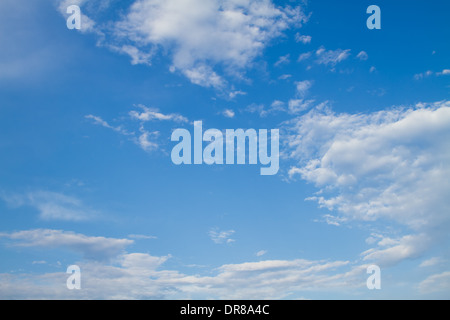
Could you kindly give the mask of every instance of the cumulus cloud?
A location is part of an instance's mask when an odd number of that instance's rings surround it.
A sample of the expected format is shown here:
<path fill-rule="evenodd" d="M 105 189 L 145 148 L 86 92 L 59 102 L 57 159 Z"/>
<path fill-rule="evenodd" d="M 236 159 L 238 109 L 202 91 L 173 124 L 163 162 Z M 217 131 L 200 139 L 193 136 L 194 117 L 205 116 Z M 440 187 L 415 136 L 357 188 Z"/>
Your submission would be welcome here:
<path fill-rule="evenodd" d="M 254 0 L 215 0 L 206 2 L 202 0 L 137 0 L 132 4 L 124 18 L 116 23 L 114 28 L 117 39 L 131 40 L 134 46 L 147 53 L 162 49 L 170 54 L 172 61 L 172 71 L 178 70 L 194 83 L 206 87 L 222 88 L 227 82 L 211 66 L 220 65 L 231 74 L 239 72 L 249 67 L 255 58 L 259 56 L 271 40 L 282 35 L 283 31 L 294 25 L 299 26 L 309 19 L 299 7 L 279 7 L 274 5 L 271 0 L 258 1 Z M 133 49 L 133 56 L 137 56 Z"/>
<path fill-rule="evenodd" d="M 100 237 L 90 237 L 85 235 L 67 231 L 43 229 L 32 230 L 7 233 L 0 233 L 0 237 L 6 238 L 12 240 L 12 245 L 19 247 L 38 247 L 54 249 L 55 248 L 65 248 L 82 254 L 85 258 L 93 260 L 106 260 L 114 258 L 128 246 L 132 244 L 133 240 L 123 239 L 119 239 Z"/>
<path fill-rule="evenodd" d="M 314 109 L 304 115 L 286 123 L 287 135 L 286 152 L 288 157 L 297 161 L 297 165 L 293 166 L 289 173 L 290 177 L 299 177 L 314 184 L 320 191 L 309 199 L 349 220 L 373 221 L 383 219 L 397 222 L 417 232 L 417 234 L 407 235 L 400 239 L 390 247 L 380 247 L 366 253 L 365 259 L 374 259 L 388 263 L 394 263 L 397 258 L 406 259 L 420 256 L 438 235 L 443 233 L 449 224 L 450 202 L 448 196 L 450 192 L 450 101 L 444 101 L 428 104 L 421 103 L 413 107 L 399 107 L 368 114 L 336 114 L 328 108 Z"/>
<path fill-rule="evenodd" d="M 187 275 L 174 270 L 166 270 L 163 265 L 171 256 L 156 257 L 149 254 L 131 253 L 120 256 L 115 264 L 106 264 L 92 261 L 79 264 L 82 271 L 82 290 L 69 291 L 64 286 L 67 277 L 66 273 L 28 274 L 15 275 L 11 274 L 0 274 L 0 298 L 7 299 L 43 299 L 198 299 L 257 299 L 280 299 L 290 297 L 313 290 L 339 291 L 343 288 L 361 288 L 365 286 L 364 266 L 351 266 L 345 261 L 273 260 L 222 265 L 211 274 L 206 276 L 196 275 Z"/>
<path fill-rule="evenodd" d="M 300 35 L 302 34 L 297 33 L 295 38 L 297 42 L 300 42 L 304 44 L 308 44 L 311 43 L 312 39 L 312 37 L 310 36 L 304 35 Z"/>
<path fill-rule="evenodd" d="M 233 118 L 235 117 L 235 113 L 234 111 L 230 109 L 227 109 L 223 111 L 222 114 L 227 118 Z"/>

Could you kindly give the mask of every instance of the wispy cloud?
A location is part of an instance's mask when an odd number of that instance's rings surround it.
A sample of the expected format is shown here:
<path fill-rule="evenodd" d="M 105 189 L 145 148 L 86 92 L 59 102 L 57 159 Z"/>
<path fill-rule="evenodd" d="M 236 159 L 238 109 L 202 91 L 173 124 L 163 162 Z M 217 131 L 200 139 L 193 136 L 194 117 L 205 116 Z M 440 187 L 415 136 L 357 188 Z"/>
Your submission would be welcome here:
<path fill-rule="evenodd" d="M 262 251 L 258 251 L 256 254 L 257 257 L 261 257 L 267 254 L 267 251 L 265 250 L 260 250 Z"/>
<path fill-rule="evenodd" d="M 323 46 L 316 51 L 316 56 L 317 58 L 316 63 L 334 67 L 335 66 L 339 63 L 347 59 L 350 55 L 350 49 L 345 50 L 341 49 L 333 50 L 329 50 L 327 51 Z"/>
<path fill-rule="evenodd" d="M 80 199 L 60 193 L 45 191 L 35 191 L 22 194 L 0 194 L 0 196 L 9 206 L 16 207 L 29 206 L 35 208 L 39 213 L 39 217 L 44 220 L 54 220 L 77 221 L 86 220 L 97 216 L 99 213 L 84 205 Z"/>
<path fill-rule="evenodd" d="M 282 65 L 289 64 L 290 62 L 290 54 L 286 54 L 288 55 L 281 56 L 278 60 L 274 65 L 276 67 L 278 67 Z"/>
<path fill-rule="evenodd" d="M 230 244 L 234 242 L 236 241 L 230 237 L 236 232 L 233 230 L 225 231 L 221 231 L 217 229 L 212 229 L 208 233 L 212 241 L 217 244 Z"/>
<path fill-rule="evenodd" d="M 58 248 L 65 248 L 80 253 L 86 258 L 92 260 L 108 260 L 117 257 L 125 248 L 134 242 L 127 239 L 119 239 L 100 237 L 92 237 L 77 233 L 59 230 L 39 229 L 34 230 L 21 231 L 10 233 L 0 233 L 0 237 L 9 239 L 13 241 L 12 245 L 19 247 L 37 247 L 53 249 Z"/>
<path fill-rule="evenodd" d="M 369 56 L 368 55 L 365 51 L 360 51 L 362 52 L 358 53 L 357 58 L 363 61 L 368 60 Z"/>
<path fill-rule="evenodd" d="M 171 121 L 183 123 L 187 123 L 188 119 L 178 114 L 165 114 L 161 113 L 158 109 L 154 108 L 149 108 L 143 105 L 138 105 L 139 108 L 143 110 L 142 112 L 134 111 L 132 111 L 129 113 L 132 119 L 134 119 L 139 120 L 144 122 L 153 121 Z"/>
<path fill-rule="evenodd" d="M 307 80 L 304 81 L 300 81 L 295 83 L 296 87 L 296 95 L 300 97 L 305 97 L 313 85 L 313 81 Z"/>

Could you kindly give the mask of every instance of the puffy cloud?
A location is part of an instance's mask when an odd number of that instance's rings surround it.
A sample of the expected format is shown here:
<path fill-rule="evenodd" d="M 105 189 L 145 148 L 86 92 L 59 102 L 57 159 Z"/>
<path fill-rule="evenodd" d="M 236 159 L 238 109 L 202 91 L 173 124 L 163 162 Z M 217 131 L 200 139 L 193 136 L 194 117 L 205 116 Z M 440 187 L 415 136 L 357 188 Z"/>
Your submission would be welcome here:
<path fill-rule="evenodd" d="M 309 19 L 299 8 L 285 7 L 276 7 L 271 0 L 215 0 L 206 2 L 202 0 L 137 0 L 131 6 L 124 19 L 115 24 L 115 34 L 118 39 L 132 40 L 134 46 L 148 54 L 156 49 L 161 48 L 170 53 L 172 60 L 172 71 L 179 70 L 194 83 L 202 86 L 209 87 L 221 88 L 226 84 L 225 80 L 214 71 L 211 66 L 220 64 L 232 74 L 248 67 L 252 62 L 274 38 L 279 37 L 283 31 L 295 24 L 300 25 Z M 133 51 L 133 57 L 137 54 Z"/>
<path fill-rule="evenodd" d="M 68 275 L 64 273 L 30 274 L 0 274 L 0 298 L 7 299 L 126 299 L 204 299 L 207 297 L 214 299 L 282 299 L 312 290 L 338 291 L 344 288 L 363 288 L 365 284 L 365 266 L 351 267 L 347 261 L 340 261 L 274 260 L 223 265 L 216 269 L 213 274 L 208 276 L 188 275 L 175 271 L 163 269 L 164 264 L 171 256 L 157 257 L 148 254 L 133 253 L 121 255 L 113 265 L 96 262 L 79 263 L 82 274 L 82 290 L 69 291 L 64 287 Z"/>
<path fill-rule="evenodd" d="M 305 115 L 285 123 L 286 127 L 287 140 L 285 152 L 288 158 L 298 161 L 289 171 L 290 178 L 298 176 L 305 180 L 314 184 L 319 190 L 317 194 L 309 199 L 318 202 L 320 206 L 336 212 L 345 221 L 358 220 L 367 221 L 384 220 L 397 222 L 417 232 L 418 234 L 406 235 L 395 241 L 388 247 L 379 246 L 365 253 L 363 259 L 380 261 L 386 264 L 393 264 L 403 259 L 420 257 L 440 236 L 445 235 L 450 221 L 450 201 L 448 197 L 450 191 L 450 101 L 442 101 L 429 104 L 420 103 L 413 107 L 399 107 L 368 114 L 336 114 L 328 108 L 314 109 Z"/>
<path fill-rule="evenodd" d="M 226 117 L 229 118 L 234 118 L 235 116 L 235 112 L 233 110 L 227 109 L 225 110 L 224 110 L 222 114 Z"/>
<path fill-rule="evenodd" d="M 382 217 L 388 217 L 415 228 L 426 225 L 436 225 L 448 219 L 447 210 L 449 204 L 445 195 L 450 189 L 449 178 L 450 168 L 444 164 L 449 164 L 450 112 L 450 102 L 446 101 L 429 105 L 420 104 L 413 108 L 399 108 L 367 114 L 335 114 L 327 108 L 322 110 L 314 109 L 307 114 L 287 123 L 289 133 L 288 142 L 288 150 L 291 158 L 298 159 L 302 165 L 296 171 L 304 179 L 330 191 L 335 190 L 338 195 L 328 198 L 324 196 L 314 198 L 322 205 L 358 219 L 373 220 Z"/>
<path fill-rule="evenodd" d="M 305 35 L 301 35 L 298 33 L 297 33 L 295 38 L 297 42 L 300 42 L 304 44 L 308 44 L 311 43 L 312 39 L 312 37 L 310 36 Z"/>
<path fill-rule="evenodd" d="M 8 233 L 0 233 L 0 237 L 7 238 L 13 241 L 13 246 L 24 247 L 65 248 L 80 253 L 87 259 L 98 260 L 106 260 L 114 258 L 128 246 L 132 244 L 133 240 L 123 239 L 119 239 L 100 237 L 92 237 L 77 233 L 58 230 L 40 229 L 31 230 Z"/>

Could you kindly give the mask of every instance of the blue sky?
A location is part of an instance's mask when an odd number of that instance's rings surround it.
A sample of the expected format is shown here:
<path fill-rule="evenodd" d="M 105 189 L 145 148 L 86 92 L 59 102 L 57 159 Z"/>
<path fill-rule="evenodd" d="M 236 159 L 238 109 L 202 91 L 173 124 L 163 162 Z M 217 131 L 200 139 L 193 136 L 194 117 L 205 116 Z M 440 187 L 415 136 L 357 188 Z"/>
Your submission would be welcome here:
<path fill-rule="evenodd" d="M 159 299 L 424 299 L 450 297 L 449 240 L 450 142 L 450 30 L 447 23 L 450 4 L 443 1 L 346 1 L 337 5 L 335 1 L 177 0 L 100 0 L 32 1 L 3 0 L 0 5 L 0 290 L 0 298 Z M 280 129 L 280 172 L 274 176 L 260 176 L 258 166 L 174 166 L 169 155 L 175 144 L 170 139 L 172 131 L 180 127 L 193 131 L 193 122 L 202 120 L 205 129 Z M 66 288 L 66 267 L 76 264 L 82 268 L 82 290 L 72 292 Z M 378 264 L 382 271 L 382 291 L 367 290 L 367 265 Z M 66 8 L 73 4 L 81 6 L 82 30 L 68 30 Z M 382 30 L 369 30 L 366 25 L 368 5 L 381 7 Z"/>

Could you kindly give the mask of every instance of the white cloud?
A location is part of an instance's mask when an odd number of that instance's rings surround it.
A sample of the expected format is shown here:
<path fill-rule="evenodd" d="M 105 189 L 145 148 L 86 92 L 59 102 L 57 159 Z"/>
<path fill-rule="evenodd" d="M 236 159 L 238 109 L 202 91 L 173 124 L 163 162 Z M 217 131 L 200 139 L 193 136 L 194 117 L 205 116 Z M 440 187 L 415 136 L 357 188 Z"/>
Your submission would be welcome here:
<path fill-rule="evenodd" d="M 144 235 L 136 234 L 130 234 L 132 235 L 128 235 L 128 238 L 139 240 L 146 240 L 153 239 L 157 239 L 157 237 L 155 236 Z"/>
<path fill-rule="evenodd" d="M 230 119 L 235 117 L 236 113 L 233 110 L 227 109 L 222 112 L 222 113 L 226 118 L 230 118 Z"/>
<path fill-rule="evenodd" d="M 394 239 L 387 237 L 382 237 L 378 243 L 378 247 L 370 249 L 362 253 L 363 259 L 365 261 L 372 261 L 381 267 L 385 267 L 394 265 L 406 259 L 414 259 L 420 257 L 428 248 L 430 244 L 430 239 L 425 234 L 420 234 L 418 235 L 408 235 L 398 239 Z"/>
<path fill-rule="evenodd" d="M 153 53 L 148 53 L 141 51 L 136 47 L 131 45 L 123 45 L 119 47 L 113 45 L 109 45 L 110 49 L 119 53 L 126 54 L 131 57 L 131 64 L 134 65 L 142 64 L 151 65 L 151 59 L 153 55 Z"/>
<path fill-rule="evenodd" d="M 450 298 L 450 271 L 448 271 L 430 276 L 423 281 L 419 284 L 419 290 L 423 293 L 427 294 L 429 293 L 440 292 L 444 292 L 446 296 L 447 299 Z"/>
<path fill-rule="evenodd" d="M 167 114 L 160 113 L 158 109 L 154 108 L 149 108 L 143 105 L 139 105 L 137 106 L 143 110 L 143 112 L 133 111 L 129 113 L 132 119 L 139 120 L 145 122 L 157 120 L 160 121 L 171 121 L 183 123 L 187 123 L 188 119 L 183 116 L 176 114 Z"/>
<path fill-rule="evenodd" d="M 431 258 L 422 262 L 419 266 L 420 267 L 431 267 L 439 264 L 443 262 L 443 259 L 438 257 L 435 257 Z"/>
<path fill-rule="evenodd" d="M 100 117 L 91 115 L 86 116 L 87 119 L 93 120 L 94 124 L 110 129 L 124 136 L 128 136 L 129 140 L 133 142 L 146 152 L 150 152 L 159 149 L 159 145 L 157 138 L 161 132 L 157 131 L 149 131 L 145 129 L 144 124 L 145 122 L 156 121 L 170 121 L 178 123 L 186 123 L 190 120 L 183 116 L 178 114 L 167 114 L 161 113 L 157 108 L 149 108 L 143 105 L 137 105 L 143 111 L 141 112 L 134 110 L 130 111 L 129 115 L 131 119 L 140 121 L 139 133 L 128 131 L 121 126 L 114 127 Z"/>
<path fill-rule="evenodd" d="M 376 71 L 377 70 L 376 67 L 372 66 L 369 71 L 371 72 L 369 73 L 372 73 Z"/>
<path fill-rule="evenodd" d="M 67 18 L 71 15 L 67 13 L 67 8 L 72 5 L 76 5 L 80 7 L 81 11 L 81 27 L 80 32 L 85 33 L 94 33 L 101 34 L 96 25 L 95 21 L 85 14 L 85 11 L 83 7 L 89 1 L 85 0 L 61 0 L 58 8 L 61 14 L 66 18 Z M 91 11 L 92 7 L 89 7 L 90 11 Z"/>
<path fill-rule="evenodd" d="M 260 250 L 262 251 L 258 251 L 256 254 L 257 257 L 261 257 L 267 254 L 267 251 L 265 250 Z"/>
<path fill-rule="evenodd" d="M 302 97 L 303 97 L 308 93 L 311 88 L 313 84 L 313 81 L 306 80 L 304 81 L 297 82 L 295 83 L 296 87 L 296 92 L 297 96 Z"/>
<path fill-rule="evenodd" d="M 132 244 L 133 240 L 123 239 L 119 239 L 100 237 L 91 237 L 81 234 L 59 230 L 39 229 L 32 230 L 9 233 L 0 233 L 0 237 L 8 238 L 13 241 L 13 246 L 24 247 L 61 248 L 66 248 L 82 254 L 85 258 L 95 260 L 107 260 L 115 257 L 123 251 L 127 246 Z"/>
<path fill-rule="evenodd" d="M 357 56 L 358 59 L 363 60 L 363 61 L 368 60 L 369 56 L 368 55 L 365 51 L 361 51 Z"/>
<path fill-rule="evenodd" d="M 239 90 L 237 91 L 231 91 L 229 94 L 230 99 L 233 99 L 238 96 L 241 95 L 243 96 L 247 94 L 248 93 Z"/>
<path fill-rule="evenodd" d="M 308 109 L 312 106 L 315 101 L 313 100 L 295 99 L 291 99 L 289 102 L 289 113 L 292 114 L 297 114 L 304 111 Z"/>
<path fill-rule="evenodd" d="M 312 39 L 312 37 L 310 36 L 305 35 L 301 35 L 298 33 L 297 32 L 295 39 L 296 37 L 296 41 L 299 42 L 304 43 L 302 44 L 307 44 L 311 43 Z"/>
<path fill-rule="evenodd" d="M 284 74 L 282 75 L 277 79 L 282 80 L 286 80 L 292 77 L 292 75 L 288 74 Z"/>
<path fill-rule="evenodd" d="M 444 75 L 450 75 L 450 69 L 445 69 L 440 72 L 438 72 L 435 74 L 439 76 Z"/>
<path fill-rule="evenodd" d="M 283 112 L 285 111 L 284 104 L 282 101 L 276 100 L 275 101 L 274 100 L 269 108 L 267 108 L 261 104 L 253 104 L 248 106 L 245 110 L 246 112 L 259 114 L 259 116 L 263 118 L 269 116 L 270 114 L 274 114 L 278 112 Z"/>
<path fill-rule="evenodd" d="M 450 69 L 445 69 L 439 72 L 434 72 L 430 70 L 427 71 L 422 73 L 416 74 L 414 75 L 414 79 L 417 80 L 421 80 L 425 78 L 427 78 L 431 76 L 437 76 L 450 75 Z"/>
<path fill-rule="evenodd" d="M 90 115 L 85 116 L 86 120 L 87 119 L 93 120 L 94 124 L 107 128 L 126 136 L 131 136 L 135 134 L 133 132 L 129 132 L 121 126 L 114 127 L 100 117 L 98 116 Z"/>
<path fill-rule="evenodd" d="M 339 63 L 347 59 L 350 55 L 350 49 L 345 50 L 341 49 L 325 51 L 327 50 L 323 46 L 316 51 L 316 54 L 317 58 L 316 63 L 325 65 L 330 66 L 334 66 Z"/>
<path fill-rule="evenodd" d="M 417 104 L 414 108 L 400 107 L 367 114 L 335 114 L 329 108 L 312 110 L 307 114 L 286 123 L 289 138 L 285 148 L 288 157 L 297 161 L 297 165 L 293 166 L 289 172 L 290 178 L 298 175 L 303 179 L 314 184 L 319 190 L 316 196 L 308 198 L 318 202 L 320 206 L 336 212 L 343 218 L 366 221 L 385 220 L 394 221 L 415 230 L 418 234 L 405 236 L 395 245 L 388 248 L 378 248 L 366 253 L 366 259 L 372 258 L 389 263 L 397 258 L 406 259 L 420 256 L 449 225 L 450 202 L 448 196 L 450 190 L 450 101 L 443 101 L 430 104 Z"/>
<path fill-rule="evenodd" d="M 281 56 L 278 60 L 274 65 L 276 67 L 286 64 L 289 64 L 290 62 L 290 54 L 288 54 L 284 56 Z"/>
<path fill-rule="evenodd" d="M 222 265 L 208 276 L 188 275 L 175 271 L 163 269 L 165 263 L 171 256 L 157 257 L 148 254 L 134 253 L 120 256 L 115 264 L 111 265 L 96 262 L 78 263 L 82 271 L 82 290 L 76 291 L 67 290 L 64 285 L 67 278 L 66 273 L 30 274 L 0 274 L 0 298 L 5 299 L 119 299 L 203 299 L 207 298 L 212 299 L 279 299 L 291 297 L 299 292 L 323 290 L 339 292 L 343 288 L 363 288 L 365 284 L 364 266 L 350 267 L 348 262 L 342 261 L 274 260 Z M 342 267 L 348 270 L 341 271 Z"/>
<path fill-rule="evenodd" d="M 298 63 L 299 62 L 306 60 L 310 58 L 312 54 L 311 52 L 305 52 L 307 53 L 300 54 L 298 59 Z"/>
<path fill-rule="evenodd" d="M 153 151 L 158 149 L 159 146 L 157 142 L 153 141 L 154 137 L 159 135 L 159 132 L 150 132 L 146 130 L 141 126 L 140 130 L 141 134 L 139 136 L 137 140 L 137 143 L 144 151 L 149 152 Z"/>
<path fill-rule="evenodd" d="M 223 243 L 229 244 L 234 242 L 236 241 L 230 237 L 236 232 L 234 230 L 224 231 L 220 231 L 216 229 L 212 229 L 214 230 L 210 230 L 209 233 L 208 233 L 212 241 L 217 244 L 225 244 Z"/>
<path fill-rule="evenodd" d="M 221 65 L 233 74 L 251 66 L 253 60 L 260 55 L 265 47 L 269 45 L 271 40 L 281 35 L 283 31 L 293 25 L 300 25 L 309 19 L 299 8 L 285 7 L 277 7 L 269 0 L 215 0 L 206 2 L 202 0 L 137 0 L 132 5 L 124 19 L 115 24 L 115 33 L 118 39 L 125 39 L 133 41 L 134 46 L 147 53 L 162 48 L 171 55 L 173 70 L 179 70 L 195 84 L 208 87 L 223 88 L 227 82 L 212 69 L 212 65 Z"/>
<path fill-rule="evenodd" d="M 82 201 L 75 197 L 65 195 L 60 193 L 45 191 L 36 191 L 34 192 L 29 192 L 25 194 L 2 194 L 1 197 L 7 204 L 13 207 L 31 206 L 32 207 L 39 211 L 39 217 L 44 220 L 53 220 L 80 221 L 95 217 L 98 214 L 93 210 L 85 206 Z"/>

